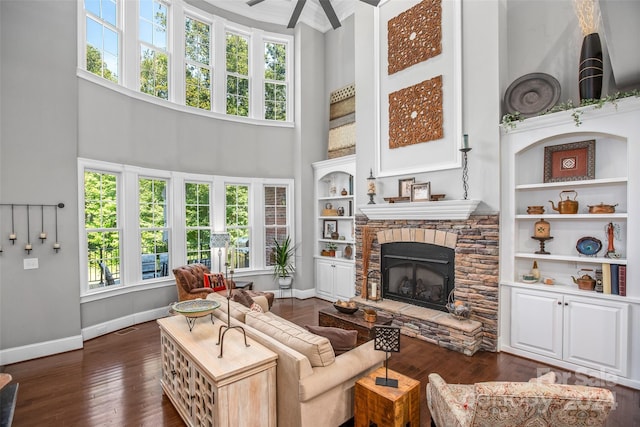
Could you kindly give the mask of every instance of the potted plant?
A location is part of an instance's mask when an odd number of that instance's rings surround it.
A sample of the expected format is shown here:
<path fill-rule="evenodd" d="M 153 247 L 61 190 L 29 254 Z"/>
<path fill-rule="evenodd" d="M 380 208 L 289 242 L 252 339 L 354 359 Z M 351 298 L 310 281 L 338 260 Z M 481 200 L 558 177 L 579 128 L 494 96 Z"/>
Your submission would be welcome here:
<path fill-rule="evenodd" d="M 274 238 L 274 245 L 272 254 L 274 263 L 273 268 L 273 273 L 274 279 L 277 279 L 281 288 L 290 288 L 292 281 L 292 275 L 295 270 L 293 263 L 295 255 L 295 246 L 293 245 L 289 236 L 288 236 L 280 243 L 278 240 Z"/>
<path fill-rule="evenodd" d="M 335 251 L 336 251 L 338 247 L 337 244 L 333 243 L 328 243 L 326 246 L 327 249 L 329 253 L 329 256 L 334 257 L 335 255 Z"/>

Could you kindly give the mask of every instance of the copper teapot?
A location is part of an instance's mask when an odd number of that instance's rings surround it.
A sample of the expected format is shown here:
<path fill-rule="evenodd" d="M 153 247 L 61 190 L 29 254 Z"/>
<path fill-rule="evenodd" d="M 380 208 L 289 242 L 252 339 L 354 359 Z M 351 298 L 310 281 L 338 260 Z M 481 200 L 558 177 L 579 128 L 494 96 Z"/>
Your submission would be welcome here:
<path fill-rule="evenodd" d="M 548 201 L 552 204 L 552 209 L 557 211 L 561 214 L 576 214 L 578 211 L 579 202 L 575 200 L 577 197 L 577 192 L 573 190 L 565 190 L 560 192 L 560 201 L 557 208 L 556 208 L 552 200 Z M 563 193 L 573 193 L 574 195 L 573 200 L 570 200 L 569 196 L 567 195 L 565 200 L 562 200 Z"/>
<path fill-rule="evenodd" d="M 587 272 L 592 272 L 592 269 L 582 269 L 577 273 L 585 272 L 582 276 L 576 279 L 575 277 L 571 276 L 574 282 L 578 285 L 579 289 L 586 290 L 594 290 L 596 282 L 596 279 L 590 276 Z"/>

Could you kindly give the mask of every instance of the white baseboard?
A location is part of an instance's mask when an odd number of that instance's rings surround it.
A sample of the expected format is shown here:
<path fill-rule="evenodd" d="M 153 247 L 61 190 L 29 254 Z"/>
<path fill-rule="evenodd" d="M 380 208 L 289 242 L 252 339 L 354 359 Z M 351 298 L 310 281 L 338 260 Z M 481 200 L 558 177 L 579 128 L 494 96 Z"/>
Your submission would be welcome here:
<path fill-rule="evenodd" d="M 122 329 L 127 327 L 161 318 L 167 316 L 168 312 L 167 306 L 154 309 L 143 312 L 136 313 L 85 328 L 82 329 L 82 336 L 84 341 Z"/>
<path fill-rule="evenodd" d="M 6 365 L 23 361 L 79 349 L 83 347 L 82 335 L 73 336 L 54 340 L 1 350 L 0 353 L 0 366 Z"/>
<path fill-rule="evenodd" d="M 8 349 L 0 351 L 0 366 L 6 365 L 10 364 L 83 348 L 84 341 L 134 325 L 150 321 L 167 316 L 168 312 L 168 306 L 158 308 L 126 316 L 82 329 L 80 335 L 18 347 Z"/>

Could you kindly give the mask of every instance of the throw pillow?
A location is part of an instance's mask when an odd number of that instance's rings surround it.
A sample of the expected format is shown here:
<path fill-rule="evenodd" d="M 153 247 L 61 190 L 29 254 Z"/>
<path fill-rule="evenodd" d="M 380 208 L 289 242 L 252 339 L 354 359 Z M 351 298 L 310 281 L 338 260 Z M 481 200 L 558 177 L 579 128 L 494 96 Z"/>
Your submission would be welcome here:
<path fill-rule="evenodd" d="M 556 382 L 556 376 L 555 372 L 551 371 L 547 373 L 540 376 L 536 378 L 532 378 L 528 381 L 531 383 L 548 384 L 555 384 Z"/>
<path fill-rule="evenodd" d="M 255 302 L 251 304 L 250 309 L 257 312 L 263 313 L 264 311 L 262 307 L 262 306 Z"/>
<path fill-rule="evenodd" d="M 326 337 L 332 345 L 334 352 L 336 356 L 346 352 L 356 347 L 357 343 L 357 330 L 349 330 L 333 327 L 326 327 L 310 325 L 305 325 L 306 329 L 315 334 L 321 336 Z"/>
<path fill-rule="evenodd" d="M 251 296 L 247 294 L 245 290 L 236 289 L 235 291 L 234 289 L 232 296 L 232 300 L 241 304 L 247 307 L 251 308 L 254 303 L 255 305 L 255 302 Z"/>

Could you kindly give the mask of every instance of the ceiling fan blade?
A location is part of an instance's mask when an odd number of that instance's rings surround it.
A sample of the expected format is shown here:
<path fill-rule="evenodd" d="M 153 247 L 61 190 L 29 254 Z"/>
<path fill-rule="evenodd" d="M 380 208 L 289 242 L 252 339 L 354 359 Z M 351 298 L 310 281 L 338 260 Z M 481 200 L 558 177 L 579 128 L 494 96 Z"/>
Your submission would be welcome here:
<path fill-rule="evenodd" d="M 330 0 L 319 0 L 320 3 L 323 9 L 333 28 L 334 29 L 335 29 L 341 26 L 340 22 L 330 2 Z"/>
<path fill-rule="evenodd" d="M 265 0 L 248 0 L 246 4 L 250 6 L 253 6 L 260 3 Z"/>
<path fill-rule="evenodd" d="M 297 0 L 295 7 L 289 22 L 287 26 L 287 28 L 293 28 L 295 27 L 299 17 L 305 4 L 306 0 Z"/>
<path fill-rule="evenodd" d="M 380 2 L 380 0 L 360 0 L 366 3 L 375 7 L 377 7 Z"/>

